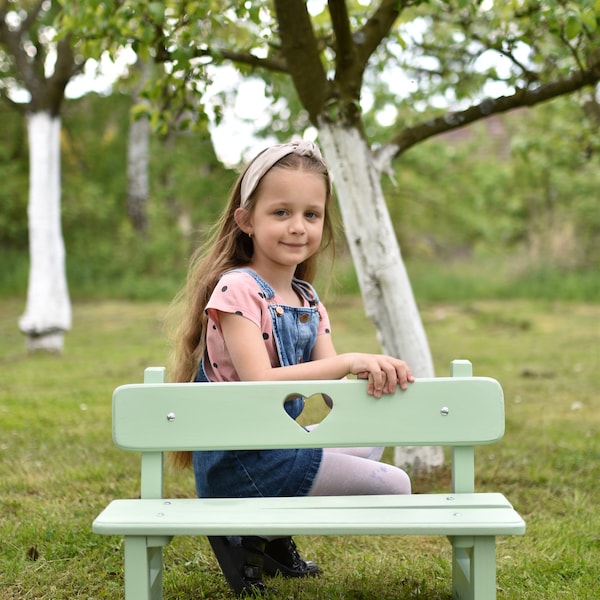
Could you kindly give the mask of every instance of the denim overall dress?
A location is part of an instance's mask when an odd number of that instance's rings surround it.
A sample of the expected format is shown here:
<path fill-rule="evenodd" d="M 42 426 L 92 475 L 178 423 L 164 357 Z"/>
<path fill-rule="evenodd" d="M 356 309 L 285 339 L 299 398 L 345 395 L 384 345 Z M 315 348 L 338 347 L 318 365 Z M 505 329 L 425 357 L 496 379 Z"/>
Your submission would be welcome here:
<path fill-rule="evenodd" d="M 322 448 L 301 449 L 201 451 L 194 452 L 193 462 L 198 497 L 302 496 L 307 495 L 317 474 L 322 458 Z M 320 317 L 317 308 L 319 300 L 314 288 L 306 282 L 294 278 L 292 285 L 297 293 L 307 300 L 308 306 L 296 307 L 278 304 L 274 299 L 275 293 L 271 286 L 252 269 L 235 269 L 247 273 L 253 277 L 261 289 L 267 303 L 272 321 L 273 335 L 281 367 L 287 366 L 310 360 L 312 350 L 316 341 Z M 285 403 L 285 409 L 293 419 L 301 413 L 304 403 L 303 398 L 295 398 Z M 195 380 L 199 382 L 209 382 L 201 360 Z"/>

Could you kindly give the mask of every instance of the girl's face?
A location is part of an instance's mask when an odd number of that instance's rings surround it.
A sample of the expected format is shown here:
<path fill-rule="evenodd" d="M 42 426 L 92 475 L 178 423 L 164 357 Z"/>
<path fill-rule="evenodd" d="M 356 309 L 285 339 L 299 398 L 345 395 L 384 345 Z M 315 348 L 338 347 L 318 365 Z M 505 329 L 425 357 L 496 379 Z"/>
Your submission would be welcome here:
<path fill-rule="evenodd" d="M 258 188 L 254 207 L 243 230 L 252 236 L 254 247 L 252 265 L 259 270 L 288 267 L 292 270 L 319 250 L 322 238 L 326 206 L 327 193 L 325 180 L 319 174 L 309 171 L 276 167 L 270 170 L 262 179 Z"/>

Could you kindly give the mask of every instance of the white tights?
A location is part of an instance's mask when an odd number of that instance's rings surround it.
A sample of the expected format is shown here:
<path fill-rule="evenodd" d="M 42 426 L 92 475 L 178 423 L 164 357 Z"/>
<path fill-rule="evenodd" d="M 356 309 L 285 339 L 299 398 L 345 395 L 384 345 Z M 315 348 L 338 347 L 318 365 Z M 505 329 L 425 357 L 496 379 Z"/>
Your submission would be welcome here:
<path fill-rule="evenodd" d="M 407 474 L 400 468 L 380 462 L 384 449 L 376 447 L 360 447 L 358 448 L 330 448 L 324 449 L 321 465 L 309 493 L 310 496 L 345 495 L 398 494 L 411 494 L 411 483 Z"/>

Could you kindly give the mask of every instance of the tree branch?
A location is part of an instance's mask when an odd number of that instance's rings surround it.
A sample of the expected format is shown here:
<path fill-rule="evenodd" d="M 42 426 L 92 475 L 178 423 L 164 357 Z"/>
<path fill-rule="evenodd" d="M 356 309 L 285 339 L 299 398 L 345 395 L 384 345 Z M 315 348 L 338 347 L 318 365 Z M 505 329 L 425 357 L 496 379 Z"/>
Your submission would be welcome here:
<path fill-rule="evenodd" d="M 260 58 L 248 52 L 238 52 L 225 49 L 201 48 L 196 50 L 195 57 L 209 57 L 217 59 L 222 59 L 229 60 L 236 63 L 271 71 L 289 74 L 289 70 L 285 60 L 278 57 L 271 56 L 264 58 Z"/>
<path fill-rule="evenodd" d="M 393 158 L 397 157 L 416 144 L 429 138 L 464 126 L 492 115 L 502 113 L 521 107 L 532 106 L 578 90 L 587 86 L 596 85 L 600 80 L 600 60 L 598 60 L 587 69 L 575 72 L 565 78 L 547 83 L 532 89 L 520 89 L 510 96 L 502 96 L 495 99 L 487 99 L 478 104 L 461 111 L 450 113 L 427 121 L 404 130 L 389 142 L 385 147 L 395 147 Z"/>
<path fill-rule="evenodd" d="M 336 65 L 336 79 L 344 79 L 347 72 L 353 70 L 357 53 L 350 28 L 349 17 L 345 0 L 328 0 L 328 7 L 335 39 L 336 51 L 335 61 Z"/>
<path fill-rule="evenodd" d="M 284 57 L 301 103 L 307 111 L 312 122 L 316 123 L 318 116 L 322 111 L 327 99 L 328 89 L 327 78 L 320 57 L 318 45 L 313 29 L 311 20 L 304 0 L 273 0 L 279 26 L 279 33 L 282 45 L 282 53 Z"/>
<path fill-rule="evenodd" d="M 563 43 L 568 49 L 575 62 L 579 68 L 584 68 L 582 63 L 579 55 L 576 49 L 573 47 L 564 33 L 565 32 L 560 32 L 560 38 Z"/>
<path fill-rule="evenodd" d="M 9 54 L 12 56 L 17 76 L 23 82 L 25 86 L 31 93 L 35 86 L 35 74 L 33 66 L 24 50 L 20 44 L 20 40 L 21 30 L 13 31 L 8 28 L 3 19 L 0 23 L 0 41 L 6 48 Z"/>
<path fill-rule="evenodd" d="M 56 48 L 57 55 L 53 74 L 47 78 L 46 94 L 49 108 L 53 115 L 59 114 L 61 105 L 64 98 L 64 92 L 69 80 L 83 68 L 83 63 L 77 63 L 75 57 L 73 49 L 71 36 L 67 36 L 59 41 Z"/>
<path fill-rule="evenodd" d="M 390 31 L 397 18 L 406 7 L 411 4 L 410 0 L 382 0 L 378 7 L 362 28 L 356 31 L 354 37 L 358 50 L 359 58 L 362 65 L 363 71 L 370 57 Z"/>
<path fill-rule="evenodd" d="M 539 80 L 539 74 L 529 69 L 519 60 L 516 57 L 512 51 L 504 48 L 502 42 L 498 43 L 499 42 L 490 43 L 490 41 L 474 32 L 469 31 L 465 34 L 472 39 L 480 43 L 483 49 L 481 53 L 485 52 L 486 50 L 493 51 L 507 58 L 514 66 L 518 68 L 528 83 L 532 83 Z"/>
<path fill-rule="evenodd" d="M 0 24 L 4 24 L 8 6 L 8 0 L 1 0 L 0 5 Z"/>
<path fill-rule="evenodd" d="M 36 21 L 39 15 L 42 10 L 45 0 L 39 0 L 37 4 L 32 8 L 28 12 L 26 17 L 22 23 L 20 29 L 22 31 L 29 31 Z"/>
<path fill-rule="evenodd" d="M 491 48 L 496 51 L 503 56 L 509 59 L 521 72 L 525 78 L 529 82 L 534 82 L 539 80 L 539 74 L 527 68 L 522 62 L 518 60 L 512 52 L 503 49 L 501 47 L 497 48 Z"/>
<path fill-rule="evenodd" d="M 340 100 L 340 104 L 346 118 L 356 122 L 358 114 L 356 107 L 359 101 L 364 71 L 364 65 L 358 60 L 359 54 L 351 32 L 350 21 L 345 0 L 328 0 L 328 6 L 334 34 L 335 46 L 335 78 L 336 95 Z"/>

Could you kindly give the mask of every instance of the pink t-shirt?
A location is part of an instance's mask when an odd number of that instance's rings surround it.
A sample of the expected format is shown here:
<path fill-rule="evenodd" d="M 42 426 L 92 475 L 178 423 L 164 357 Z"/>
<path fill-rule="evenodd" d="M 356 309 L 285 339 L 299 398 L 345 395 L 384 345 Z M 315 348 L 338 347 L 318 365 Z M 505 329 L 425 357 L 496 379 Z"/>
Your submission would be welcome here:
<path fill-rule="evenodd" d="M 256 280 L 248 273 L 235 271 L 225 274 L 219 281 L 212 294 L 206 307 L 208 316 L 207 331 L 207 352 L 204 363 L 205 372 L 210 381 L 239 381 L 239 377 L 233 366 L 229 353 L 225 345 L 220 325 L 219 312 L 234 313 L 240 314 L 255 324 L 261 331 L 272 367 L 276 367 L 280 365 L 272 329 L 272 321 L 268 307 L 270 303 L 281 304 L 276 294 L 271 300 L 267 300 Z M 317 335 L 330 334 L 330 321 L 324 305 L 319 301 L 317 308 L 320 317 Z M 305 306 L 309 306 L 308 301 L 305 300 Z"/>

